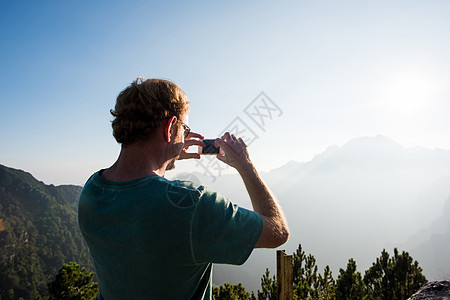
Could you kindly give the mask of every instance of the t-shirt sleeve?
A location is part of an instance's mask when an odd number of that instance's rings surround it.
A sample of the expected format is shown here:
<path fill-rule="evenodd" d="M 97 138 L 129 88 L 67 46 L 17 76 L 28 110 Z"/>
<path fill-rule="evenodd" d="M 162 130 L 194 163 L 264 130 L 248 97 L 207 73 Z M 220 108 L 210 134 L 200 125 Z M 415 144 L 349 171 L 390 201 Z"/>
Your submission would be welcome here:
<path fill-rule="evenodd" d="M 191 228 L 191 239 L 193 256 L 196 263 L 222 263 L 239 265 L 245 262 L 254 248 L 262 232 L 263 226 L 263 218 L 257 213 L 246 209 L 233 204 L 218 193 L 205 189 L 201 194 L 194 213 Z"/>

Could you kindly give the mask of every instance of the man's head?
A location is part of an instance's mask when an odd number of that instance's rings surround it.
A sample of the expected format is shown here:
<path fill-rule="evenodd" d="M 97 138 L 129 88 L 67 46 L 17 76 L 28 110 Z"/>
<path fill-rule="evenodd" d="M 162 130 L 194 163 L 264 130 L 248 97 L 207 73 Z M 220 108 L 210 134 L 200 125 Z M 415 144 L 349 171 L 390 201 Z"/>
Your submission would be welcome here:
<path fill-rule="evenodd" d="M 112 123 L 113 134 L 117 142 L 125 146 L 137 141 L 144 141 L 150 138 L 155 130 L 161 125 L 162 121 L 174 116 L 180 119 L 187 115 L 189 108 L 189 100 L 181 89 L 176 85 L 170 81 L 158 79 L 148 79 L 144 81 L 139 78 L 118 95 L 115 109 L 110 112 L 115 118 Z"/>

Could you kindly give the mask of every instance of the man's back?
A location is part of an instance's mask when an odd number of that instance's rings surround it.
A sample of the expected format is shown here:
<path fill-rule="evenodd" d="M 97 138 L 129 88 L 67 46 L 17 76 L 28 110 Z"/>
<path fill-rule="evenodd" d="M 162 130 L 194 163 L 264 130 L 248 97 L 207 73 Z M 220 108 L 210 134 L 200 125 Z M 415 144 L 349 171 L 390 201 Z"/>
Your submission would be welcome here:
<path fill-rule="evenodd" d="M 113 299 L 211 299 L 212 263 L 243 264 L 254 248 L 274 248 L 286 242 L 289 236 L 287 222 L 276 198 L 263 181 L 249 157 L 247 146 L 242 139 L 227 132 L 215 141 L 215 146 L 220 149 L 217 159 L 234 168 L 241 175 L 252 203 L 253 211 L 237 207 L 216 193 L 202 186 L 195 186 L 191 183 L 163 179 L 167 170 L 174 169 L 176 161 L 187 159 L 200 159 L 200 154 L 186 151 L 192 146 L 205 147 L 203 135 L 191 131 L 188 125 L 189 99 L 179 87 L 167 80 L 138 78 L 118 95 L 115 107 L 111 112 L 114 118 L 112 122 L 113 135 L 121 147 L 119 156 L 112 166 L 93 175 L 86 184 L 80 197 L 79 208 L 79 225 L 93 258 L 100 289 L 100 298 Z"/>
<path fill-rule="evenodd" d="M 247 259 L 254 247 L 262 231 L 263 221 L 259 214 L 235 206 L 219 195 L 202 186 L 195 186 L 191 183 L 167 180 L 157 175 L 153 175 L 126 182 L 113 182 L 106 180 L 97 172 L 87 182 L 80 198 L 79 209 L 79 225 L 85 239 L 89 246 L 99 280 L 101 294 L 106 299 L 210 299 L 212 263 L 242 264 Z"/>

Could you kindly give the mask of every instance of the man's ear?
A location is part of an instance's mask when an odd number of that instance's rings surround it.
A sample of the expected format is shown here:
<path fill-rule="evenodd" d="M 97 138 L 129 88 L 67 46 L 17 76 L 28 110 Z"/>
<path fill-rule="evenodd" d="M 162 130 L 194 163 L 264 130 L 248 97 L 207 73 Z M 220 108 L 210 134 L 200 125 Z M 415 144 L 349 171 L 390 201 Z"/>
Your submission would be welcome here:
<path fill-rule="evenodd" d="M 177 117 L 176 116 L 172 116 L 174 117 L 171 117 L 164 127 L 164 137 L 166 142 L 170 142 L 173 134 L 175 134 L 175 132 L 173 132 L 174 127 L 177 121 Z"/>

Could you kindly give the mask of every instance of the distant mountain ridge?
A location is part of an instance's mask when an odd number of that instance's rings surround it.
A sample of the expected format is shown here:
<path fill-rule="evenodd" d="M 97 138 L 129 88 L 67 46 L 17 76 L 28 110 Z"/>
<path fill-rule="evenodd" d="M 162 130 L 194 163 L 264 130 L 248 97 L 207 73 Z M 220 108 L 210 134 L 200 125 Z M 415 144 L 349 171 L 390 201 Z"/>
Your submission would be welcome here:
<path fill-rule="evenodd" d="M 428 227 L 424 228 L 409 238 L 407 242 L 402 246 L 411 249 L 411 253 L 423 263 L 421 264 L 433 270 L 434 276 L 441 279 L 450 278 L 450 259 L 448 258 L 450 251 L 450 197 L 448 197 L 445 203 L 441 216 L 432 222 Z"/>
<path fill-rule="evenodd" d="M 21 297 L 31 300 L 39 295 L 46 295 L 46 285 L 64 263 L 75 261 L 92 270 L 89 254 L 77 225 L 77 204 L 82 187 L 71 185 L 56 186 L 52 185 L 46 185 L 42 182 L 37 180 L 30 174 L 23 171 L 0 165 L 0 293 L 1 299 L 17 299 Z"/>

